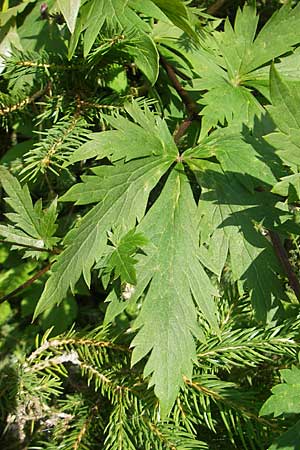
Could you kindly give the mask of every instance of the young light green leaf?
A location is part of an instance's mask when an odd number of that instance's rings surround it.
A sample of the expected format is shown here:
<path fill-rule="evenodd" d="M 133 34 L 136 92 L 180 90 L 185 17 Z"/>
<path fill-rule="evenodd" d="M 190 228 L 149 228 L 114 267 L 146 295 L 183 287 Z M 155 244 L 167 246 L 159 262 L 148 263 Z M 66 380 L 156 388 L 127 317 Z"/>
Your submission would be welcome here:
<path fill-rule="evenodd" d="M 123 226 L 125 231 L 134 228 L 137 219 L 139 222 L 144 215 L 149 194 L 164 173 L 172 163 L 172 158 L 151 157 L 132 161 L 126 164 L 121 162 L 113 166 L 102 166 L 92 169 L 96 176 L 84 177 L 84 183 L 73 186 L 60 200 L 65 201 L 73 201 L 77 204 L 86 204 L 98 202 L 83 218 L 79 226 L 68 233 L 65 239 L 66 249 L 58 256 L 57 261 L 53 266 L 52 273 L 46 284 L 45 288 L 36 308 L 34 318 L 48 308 L 61 302 L 66 295 L 69 288 L 73 289 L 82 273 L 87 284 L 90 285 L 90 272 L 93 265 L 103 254 L 107 245 L 107 232 L 111 230 L 113 226 Z"/>
<path fill-rule="evenodd" d="M 195 357 L 195 347 L 194 336 L 201 337 L 201 330 L 197 321 L 197 307 L 215 331 L 218 329 L 215 304 L 212 296 L 217 294 L 199 260 L 198 247 L 198 229 L 196 215 L 196 206 L 188 180 L 183 171 L 183 166 L 172 172 L 158 199 L 136 230 L 145 234 L 152 244 L 144 249 L 148 255 L 140 258 L 140 263 L 137 267 L 137 283 L 135 296 L 149 285 L 141 311 L 134 325 L 138 332 L 132 343 L 133 348 L 132 365 L 150 353 L 144 371 L 146 377 L 151 376 L 150 385 L 154 385 L 154 390 L 160 401 L 162 416 L 168 414 L 183 383 L 183 376 L 191 377 L 192 363 Z"/>
<path fill-rule="evenodd" d="M 57 0 L 58 5 L 66 21 L 68 27 L 71 33 L 73 33 L 75 29 L 75 27 L 76 21 L 80 6 L 81 1 L 79 0 Z"/>
<path fill-rule="evenodd" d="M 114 249 L 109 258 L 105 270 L 114 273 L 114 279 L 120 278 L 121 283 L 128 283 L 134 285 L 137 283 L 135 265 L 137 261 L 133 256 L 138 249 L 146 245 L 148 241 L 142 233 L 136 233 L 136 229 L 132 229 L 125 234 L 120 240 L 116 239 L 115 235 L 109 232 L 109 238 L 113 245 Z"/>
<path fill-rule="evenodd" d="M 56 210 L 56 199 L 47 210 L 42 210 L 42 204 L 40 200 L 33 206 L 32 201 L 27 184 L 23 188 L 18 180 L 6 169 L 0 165 L 0 178 L 2 186 L 8 195 L 6 201 L 14 211 L 6 214 L 7 218 L 15 224 L 15 228 L 2 226 L 1 228 L 2 234 L 8 240 L 12 239 L 17 244 L 32 245 L 36 247 L 50 249 L 58 239 L 53 237 L 57 227 L 55 223 L 57 215 Z"/>
<path fill-rule="evenodd" d="M 272 192 L 279 195 L 284 196 L 289 196 L 294 198 L 290 200 L 292 201 L 296 201 L 300 199 L 300 174 L 298 173 L 292 175 L 284 177 L 277 183 L 276 183 L 272 189 Z"/>
<path fill-rule="evenodd" d="M 292 369 L 284 369 L 280 371 L 280 373 L 283 379 L 284 383 L 278 385 L 272 388 L 272 394 L 267 400 L 262 407 L 260 411 L 260 415 L 267 415 L 272 414 L 277 417 L 283 414 L 300 414 L 300 404 L 299 400 L 300 396 L 300 369 L 296 367 L 292 367 Z"/>

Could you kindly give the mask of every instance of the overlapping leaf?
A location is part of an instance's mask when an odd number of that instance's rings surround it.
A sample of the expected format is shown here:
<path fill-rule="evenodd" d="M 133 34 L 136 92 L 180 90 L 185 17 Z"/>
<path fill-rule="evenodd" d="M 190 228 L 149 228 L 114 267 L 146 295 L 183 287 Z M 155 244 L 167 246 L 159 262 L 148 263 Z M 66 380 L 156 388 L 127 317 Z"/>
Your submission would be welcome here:
<path fill-rule="evenodd" d="M 153 245 L 146 247 L 147 254 L 137 267 L 138 279 L 135 296 L 139 295 L 148 286 L 146 296 L 140 313 L 135 323 L 135 328 L 139 330 L 132 343 L 133 349 L 132 363 L 135 363 L 149 354 L 144 374 L 151 377 L 150 385 L 154 385 L 154 390 L 161 403 L 161 410 L 163 415 L 169 412 L 183 382 L 183 376 L 191 377 L 193 360 L 196 356 L 195 349 L 194 336 L 201 337 L 201 330 L 197 322 L 197 306 L 205 318 L 215 330 L 217 329 L 216 308 L 212 297 L 216 292 L 202 266 L 198 257 L 198 232 L 197 209 L 187 177 L 182 172 L 181 165 L 170 176 L 160 196 L 138 227 L 138 231 L 143 232 Z"/>
<path fill-rule="evenodd" d="M 35 317 L 49 307 L 60 303 L 66 295 L 69 287 L 73 288 L 82 274 L 88 285 L 90 284 L 90 272 L 93 265 L 104 253 L 107 243 L 107 232 L 111 230 L 113 226 L 124 226 L 125 231 L 134 227 L 137 220 L 141 219 L 145 212 L 149 194 L 173 160 L 169 157 L 162 158 L 155 157 L 149 157 L 136 160 L 126 164 L 122 162 L 113 166 L 102 166 L 93 169 L 95 176 L 83 177 L 84 183 L 73 186 L 60 200 L 65 201 L 72 201 L 78 204 L 98 203 L 83 218 L 79 226 L 68 233 L 65 239 L 66 248 L 64 252 L 58 256 L 57 262 L 53 266 L 52 274 L 46 285 L 35 312 Z"/>
<path fill-rule="evenodd" d="M 114 274 L 114 279 L 120 278 L 121 283 L 128 283 L 134 286 L 137 282 L 135 265 L 137 261 L 134 256 L 138 249 L 146 245 L 148 241 L 142 233 L 136 233 L 136 229 L 133 229 L 120 238 L 118 239 L 115 234 L 109 232 L 109 239 L 113 245 L 113 249 L 110 254 L 107 263 L 105 270 Z"/>
<path fill-rule="evenodd" d="M 270 196 L 263 193 L 251 193 L 240 184 L 241 176 L 232 171 L 223 172 L 219 165 L 205 161 L 195 160 L 190 163 L 200 181 L 202 188 L 202 193 L 198 209 L 198 213 L 201 218 L 200 226 L 201 246 L 201 260 L 208 268 L 219 276 L 225 264 L 227 257 L 230 256 L 230 265 L 234 279 L 243 281 L 245 291 L 250 291 L 252 302 L 258 321 L 271 321 L 280 304 L 280 300 L 283 296 L 281 284 L 278 279 L 280 269 L 271 245 L 263 234 L 260 225 L 267 217 L 270 224 L 277 220 L 282 211 L 276 209 L 274 203 Z M 248 184 L 248 178 L 245 174 L 244 186 Z M 258 181 L 253 178 L 249 182 L 254 184 Z M 218 248 L 217 258 L 213 251 Z"/>
<path fill-rule="evenodd" d="M 127 0 L 90 0 L 83 4 L 80 10 L 76 29 L 70 42 L 69 57 L 73 55 L 79 39 L 80 34 L 84 33 L 83 40 L 84 52 L 85 56 L 89 53 L 99 34 L 103 28 L 126 34 L 130 34 L 134 31 L 134 38 L 127 48 L 127 52 L 133 56 L 135 62 L 139 68 L 146 76 L 153 85 L 158 77 L 158 52 L 155 44 L 150 35 L 151 27 L 139 17 L 139 12 L 145 13 L 151 17 L 166 21 L 170 21 L 190 35 L 197 39 L 197 35 L 190 23 L 188 11 L 184 3 L 180 0 L 172 1 L 148 0 L 143 2 L 139 1 L 136 2 Z M 61 8 L 66 18 L 69 27 L 72 31 L 74 28 L 74 20 L 77 15 L 69 7 L 69 2 L 61 0 Z"/>
<path fill-rule="evenodd" d="M 107 156 L 112 162 L 126 157 L 126 161 L 136 158 L 151 155 L 173 155 L 175 159 L 177 153 L 177 149 L 167 127 L 166 123 L 158 116 L 153 115 L 146 105 L 143 113 L 136 103 L 126 105 L 125 109 L 134 121 L 133 123 L 120 115 L 113 117 L 107 117 L 108 120 L 115 129 L 110 131 L 90 134 L 91 140 L 70 155 L 69 164 L 73 163 L 77 161 L 94 157 L 101 159 Z"/>
<path fill-rule="evenodd" d="M 55 223 L 57 215 L 56 210 L 56 201 L 46 210 L 42 211 L 42 204 L 39 200 L 34 206 L 27 185 L 22 187 L 18 180 L 6 169 L 0 165 L 0 177 L 1 183 L 5 191 L 8 195 L 6 201 L 10 206 L 14 212 L 10 212 L 6 214 L 7 218 L 15 225 L 0 225 L 0 233 L 4 238 L 11 243 L 27 246 L 31 246 L 40 248 L 51 249 L 58 239 L 53 236 L 57 227 Z M 35 251 L 27 256 L 37 256 Z"/>
<path fill-rule="evenodd" d="M 262 149 L 263 153 L 259 153 L 251 144 L 246 141 L 246 137 L 240 134 L 238 130 L 232 127 L 218 130 L 205 139 L 197 146 L 185 152 L 185 158 L 203 158 L 216 157 L 220 164 L 224 172 L 234 172 L 243 185 L 252 192 L 256 186 L 264 184 L 271 186 L 277 181 L 268 163 L 272 158 L 273 154 L 267 149 Z M 254 179 L 257 180 L 255 185 Z"/>
<path fill-rule="evenodd" d="M 214 33 L 214 39 L 208 38 L 205 45 L 211 50 L 205 54 L 210 62 L 205 62 L 203 50 L 198 48 L 187 55 L 200 77 L 193 80 L 193 87 L 197 90 L 208 90 L 199 101 L 205 107 L 201 110 L 204 117 L 202 134 L 204 135 L 211 127 L 220 123 L 236 121 L 245 123 L 252 128 L 254 116 L 260 117 L 263 111 L 262 107 L 251 92 L 251 86 L 259 89 L 268 96 L 268 88 L 260 83 L 261 75 L 256 78 L 254 71 L 272 60 L 292 50 L 293 46 L 300 42 L 300 4 L 293 9 L 289 5 L 285 5 L 270 19 L 256 37 L 256 31 L 258 20 L 255 10 L 252 6 L 245 6 L 242 11 L 238 11 L 233 28 L 228 19 L 226 20 L 224 32 Z M 208 68 L 212 74 L 208 78 L 206 74 Z M 194 61 L 199 58 L 203 60 L 203 64 Z M 213 107 L 217 104 L 218 108 Z"/>
<path fill-rule="evenodd" d="M 293 174 L 289 174 L 276 183 L 272 190 L 275 193 L 284 196 L 288 196 L 290 201 L 297 201 L 300 197 L 299 175 L 298 170 L 300 163 L 300 112 L 300 97 L 298 91 L 295 86 L 289 85 L 283 81 L 273 65 L 270 72 L 270 87 L 272 106 L 268 106 L 268 110 L 277 127 L 275 131 L 265 136 L 265 140 L 269 143 L 276 149 L 276 153 L 290 169 Z"/>
<path fill-rule="evenodd" d="M 77 18 L 80 6 L 80 0 L 58 0 L 58 5 L 66 21 L 68 27 L 71 33 L 73 33 L 75 29 L 76 20 Z"/>
<path fill-rule="evenodd" d="M 300 164 L 300 97 L 296 88 L 292 86 L 288 86 L 281 78 L 273 65 L 270 72 L 270 86 L 272 105 L 267 108 L 277 127 L 276 131 L 265 136 L 266 141 L 270 143 L 276 149 L 276 153 L 291 170 L 294 174 L 282 178 L 273 188 L 273 192 L 282 195 L 288 195 L 293 202 L 299 199 L 299 179 L 298 168 Z"/>
<path fill-rule="evenodd" d="M 272 394 L 269 398 L 264 404 L 260 411 L 260 415 L 267 415 L 272 414 L 277 417 L 283 414 L 300 414 L 300 403 L 299 399 L 300 395 L 300 369 L 296 367 L 291 368 L 293 369 L 284 369 L 280 371 L 281 375 L 283 379 L 284 383 L 278 385 L 272 388 Z"/>

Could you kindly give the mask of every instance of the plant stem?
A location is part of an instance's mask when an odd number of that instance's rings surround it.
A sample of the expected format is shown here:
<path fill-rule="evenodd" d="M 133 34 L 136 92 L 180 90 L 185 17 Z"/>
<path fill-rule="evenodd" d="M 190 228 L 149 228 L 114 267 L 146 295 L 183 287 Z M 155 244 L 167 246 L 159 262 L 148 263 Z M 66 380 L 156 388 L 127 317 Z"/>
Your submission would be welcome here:
<path fill-rule="evenodd" d="M 13 291 L 6 295 L 1 298 L 0 299 L 0 304 L 1 304 L 6 301 L 13 297 L 14 297 L 20 292 L 31 285 L 35 280 L 39 278 L 51 268 L 51 263 L 49 263 L 49 264 L 40 270 L 33 276 Z"/>
<path fill-rule="evenodd" d="M 215 15 L 216 14 L 220 11 L 227 1 L 228 0 L 217 0 L 207 9 L 207 13 L 211 15 Z"/>
<path fill-rule="evenodd" d="M 174 69 L 163 56 L 160 56 L 160 61 L 162 65 L 166 71 L 171 83 L 180 97 L 186 109 L 188 117 L 181 123 L 174 136 L 174 140 L 177 145 L 179 140 L 185 133 L 194 120 L 199 120 L 198 111 L 198 106 L 196 102 L 192 99 L 188 93 L 181 84 L 176 74 Z"/>
<path fill-rule="evenodd" d="M 289 283 L 295 294 L 298 300 L 300 300 L 300 285 L 299 281 L 294 272 L 286 251 L 277 233 L 273 231 L 269 230 L 269 235 L 275 252 L 277 257 L 281 264 L 287 276 Z"/>

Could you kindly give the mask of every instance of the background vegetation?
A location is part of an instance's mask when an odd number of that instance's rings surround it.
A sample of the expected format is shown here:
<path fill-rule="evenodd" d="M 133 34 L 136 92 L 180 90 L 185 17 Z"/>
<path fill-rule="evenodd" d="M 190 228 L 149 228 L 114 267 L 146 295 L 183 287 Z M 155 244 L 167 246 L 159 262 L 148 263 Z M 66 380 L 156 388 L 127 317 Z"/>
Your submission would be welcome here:
<path fill-rule="evenodd" d="M 249 449 L 300 450 L 299 302 L 300 298 L 299 237 L 300 58 L 300 7 L 297 2 L 269 1 L 246 2 L 236 1 L 100 0 L 2 1 L 0 16 L 0 117 L 1 123 L 0 170 L 1 191 L 0 258 L 0 395 L 1 447 L 8 450 L 55 450 Z"/>

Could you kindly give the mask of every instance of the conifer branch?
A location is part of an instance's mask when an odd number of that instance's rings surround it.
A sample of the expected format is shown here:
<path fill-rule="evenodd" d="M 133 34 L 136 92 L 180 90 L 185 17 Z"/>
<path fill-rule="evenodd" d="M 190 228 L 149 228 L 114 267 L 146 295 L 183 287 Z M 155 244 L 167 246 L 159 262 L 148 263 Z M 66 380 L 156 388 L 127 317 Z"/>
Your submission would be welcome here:
<path fill-rule="evenodd" d="M 81 100 L 78 100 L 78 103 L 80 107 L 85 107 L 98 109 L 103 110 L 101 109 L 114 110 L 119 110 L 124 109 L 120 106 L 105 104 L 98 104 L 98 103 Z"/>
<path fill-rule="evenodd" d="M 46 341 L 27 358 L 28 361 L 32 361 L 40 355 L 45 352 L 51 349 L 68 346 L 86 346 L 96 348 L 108 348 L 120 351 L 130 352 L 129 351 L 128 347 L 116 344 L 110 341 L 97 341 L 96 339 L 84 338 L 63 338 L 61 339 L 55 339 Z"/>
<path fill-rule="evenodd" d="M 78 450 L 80 447 L 80 445 L 85 436 L 94 417 L 98 410 L 98 404 L 97 402 L 93 408 L 92 408 L 90 413 L 86 419 L 87 420 L 84 420 L 83 424 L 76 439 L 76 440 L 73 445 L 73 450 Z"/>
<path fill-rule="evenodd" d="M 16 103 L 5 107 L 0 109 L 0 116 L 4 116 L 13 112 L 17 110 L 23 109 L 23 108 L 32 103 L 40 97 L 46 93 L 46 92 L 49 88 L 49 84 L 47 84 L 47 86 L 42 89 L 39 90 L 30 96 L 27 97 L 19 102 Z"/>
<path fill-rule="evenodd" d="M 229 407 L 242 412 L 244 416 L 252 420 L 254 420 L 275 429 L 279 426 L 273 422 L 258 416 L 250 411 L 242 405 L 238 404 L 227 398 L 221 395 L 217 392 L 202 385 L 201 384 L 191 380 L 184 376 L 184 381 L 186 385 L 205 395 L 210 397 L 217 402 L 219 401 L 225 404 Z"/>
<path fill-rule="evenodd" d="M 44 63 L 35 61 L 25 60 L 23 61 L 18 61 L 15 63 L 17 66 L 24 67 L 41 68 L 45 69 L 62 70 L 71 70 L 76 69 L 78 70 L 80 66 L 78 65 L 72 65 L 70 64 L 68 65 L 52 63 Z"/>

